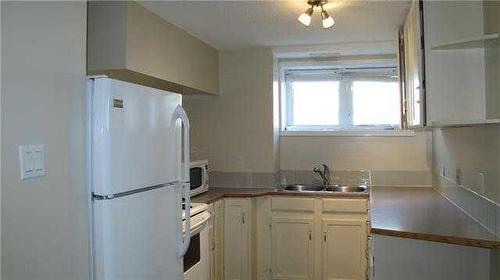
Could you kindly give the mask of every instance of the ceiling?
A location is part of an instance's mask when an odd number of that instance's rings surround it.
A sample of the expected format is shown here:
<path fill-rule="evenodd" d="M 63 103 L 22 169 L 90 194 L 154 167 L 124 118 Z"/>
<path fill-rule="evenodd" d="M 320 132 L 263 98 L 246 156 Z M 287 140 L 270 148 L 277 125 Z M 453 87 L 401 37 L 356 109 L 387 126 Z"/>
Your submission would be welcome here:
<path fill-rule="evenodd" d="M 410 1 L 341 0 L 331 0 L 325 7 L 336 21 L 334 27 L 326 30 L 321 28 L 320 15 L 315 11 L 311 27 L 307 28 L 301 25 L 297 20 L 297 16 L 304 12 L 307 7 L 306 0 L 259 1 L 188 1 L 145 1 L 139 2 L 146 8 L 216 48 L 222 50 L 239 49 L 244 48 L 330 44 L 350 42 L 362 42 L 394 40 L 396 26 L 402 23 L 410 5 Z"/>
<path fill-rule="evenodd" d="M 410 5 L 410 1 L 342 0 L 331 0 L 325 7 L 337 22 L 332 29 L 322 29 L 319 14 L 315 11 L 311 27 L 307 28 L 301 25 L 296 19 L 307 7 L 306 0 L 258 1 L 188 1 L 140 1 L 142 5 L 154 13 L 218 49 L 225 50 L 258 47 L 293 46 L 343 43 L 348 42 L 365 42 L 394 40 L 396 26 L 402 23 Z"/>

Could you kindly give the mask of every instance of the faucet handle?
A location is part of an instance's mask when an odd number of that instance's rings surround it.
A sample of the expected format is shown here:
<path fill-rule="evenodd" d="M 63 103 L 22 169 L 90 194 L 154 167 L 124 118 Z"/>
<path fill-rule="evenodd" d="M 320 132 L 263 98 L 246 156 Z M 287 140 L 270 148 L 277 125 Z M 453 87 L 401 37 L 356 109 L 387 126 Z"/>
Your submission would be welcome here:
<path fill-rule="evenodd" d="M 323 163 L 322 165 L 323 167 L 323 172 L 326 179 L 325 181 L 326 184 L 330 184 L 331 182 L 331 170 L 329 166 Z"/>
<path fill-rule="evenodd" d="M 322 163 L 321 164 L 317 164 L 314 168 L 313 170 L 316 172 L 320 171 L 323 172 L 327 169 L 328 169 L 328 166 L 326 164 Z"/>
<path fill-rule="evenodd" d="M 323 163 L 322 165 L 323 169 L 325 172 L 329 172 L 330 170 L 329 166 Z"/>

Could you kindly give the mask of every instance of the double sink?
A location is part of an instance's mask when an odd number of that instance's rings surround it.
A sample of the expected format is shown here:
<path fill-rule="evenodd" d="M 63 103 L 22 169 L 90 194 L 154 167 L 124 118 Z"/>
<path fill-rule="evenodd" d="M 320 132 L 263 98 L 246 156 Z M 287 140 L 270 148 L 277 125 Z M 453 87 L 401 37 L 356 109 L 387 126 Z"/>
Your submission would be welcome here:
<path fill-rule="evenodd" d="M 325 192 L 348 193 L 357 193 L 366 192 L 367 190 L 366 186 L 361 185 L 357 186 L 331 185 L 324 186 L 320 185 L 294 184 L 293 184 L 287 185 L 283 188 L 283 191 L 298 192 Z"/>

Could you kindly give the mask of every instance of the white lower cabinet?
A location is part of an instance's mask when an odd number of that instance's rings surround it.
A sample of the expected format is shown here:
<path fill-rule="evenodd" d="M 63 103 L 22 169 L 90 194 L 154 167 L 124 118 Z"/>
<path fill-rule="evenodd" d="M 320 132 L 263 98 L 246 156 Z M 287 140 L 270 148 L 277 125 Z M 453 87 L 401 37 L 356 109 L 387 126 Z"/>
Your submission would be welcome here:
<path fill-rule="evenodd" d="M 323 275 L 322 279 L 328 280 L 345 279 L 366 279 L 367 249 L 367 240 L 366 221 L 357 219 L 344 220 L 322 219 L 322 229 L 323 233 L 322 240 L 322 257 Z"/>
<path fill-rule="evenodd" d="M 232 198 L 224 200 L 224 279 L 237 280 L 251 279 L 251 259 L 252 255 L 251 244 L 251 200 L 247 198 Z"/>
<path fill-rule="evenodd" d="M 271 245 L 270 252 L 270 279 L 298 279 L 331 280 L 344 279 L 357 280 L 366 279 L 367 255 L 367 243 L 368 239 L 367 224 L 368 216 L 366 199 L 327 198 L 271 197 L 270 232 Z M 265 254 L 258 254 L 258 256 L 265 256 Z"/>
<path fill-rule="evenodd" d="M 313 279 L 314 243 L 313 239 L 314 221 L 313 217 L 309 218 L 281 218 L 273 217 L 271 224 L 271 275 L 272 279 Z"/>
<path fill-rule="evenodd" d="M 292 280 L 296 279 L 327 280 L 345 279 L 354 280 L 366 279 L 368 231 L 367 227 L 368 215 L 368 199 L 352 198 L 337 198 L 270 196 L 266 198 L 224 198 L 223 251 L 223 276 L 214 271 L 212 279 L 259 279 Z"/>

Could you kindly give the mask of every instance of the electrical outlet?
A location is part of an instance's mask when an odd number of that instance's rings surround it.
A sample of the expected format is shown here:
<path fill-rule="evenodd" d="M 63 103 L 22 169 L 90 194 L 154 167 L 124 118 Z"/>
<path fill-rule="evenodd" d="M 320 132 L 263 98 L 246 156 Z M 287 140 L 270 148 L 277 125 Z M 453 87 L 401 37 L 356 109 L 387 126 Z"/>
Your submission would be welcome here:
<path fill-rule="evenodd" d="M 479 190 L 481 194 L 483 194 L 485 193 L 486 181 L 486 173 L 482 172 L 480 172 L 479 175 Z"/>
<path fill-rule="evenodd" d="M 446 177 L 446 173 L 445 170 L 446 170 L 444 165 L 441 165 L 440 170 L 440 176 L 442 177 Z"/>
<path fill-rule="evenodd" d="M 461 185 L 462 184 L 461 179 L 462 181 L 462 172 L 461 168 L 456 168 L 455 171 L 455 181 L 457 185 Z"/>

